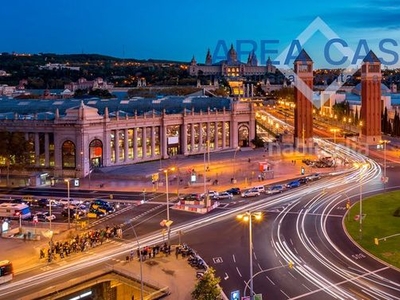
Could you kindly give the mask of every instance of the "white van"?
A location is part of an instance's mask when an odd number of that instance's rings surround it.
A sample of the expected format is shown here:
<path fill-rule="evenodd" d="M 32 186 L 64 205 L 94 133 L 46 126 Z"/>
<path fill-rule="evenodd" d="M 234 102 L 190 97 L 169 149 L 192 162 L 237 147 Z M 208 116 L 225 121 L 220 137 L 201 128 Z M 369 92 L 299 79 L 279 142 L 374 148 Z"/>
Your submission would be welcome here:
<path fill-rule="evenodd" d="M 257 191 L 261 193 L 265 193 L 265 188 L 262 184 L 261 186 L 256 186 L 251 188 L 251 190 L 253 190 Z"/>

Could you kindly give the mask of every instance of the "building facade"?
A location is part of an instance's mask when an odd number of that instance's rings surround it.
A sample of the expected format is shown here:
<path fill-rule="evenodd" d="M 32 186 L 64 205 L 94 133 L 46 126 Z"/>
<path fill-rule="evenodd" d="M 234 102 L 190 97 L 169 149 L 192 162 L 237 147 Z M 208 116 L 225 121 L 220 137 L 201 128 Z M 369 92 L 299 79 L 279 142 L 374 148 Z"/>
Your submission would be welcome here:
<path fill-rule="evenodd" d="M 191 155 L 237 148 L 239 146 L 247 146 L 255 136 L 255 115 L 252 104 L 225 98 L 191 97 L 167 97 L 163 99 L 97 100 L 92 99 L 83 101 L 74 99 L 50 100 L 5 100 L 5 105 L 0 108 L 0 131 L 23 133 L 31 145 L 30 162 L 29 168 L 48 172 L 50 176 L 81 178 L 86 177 L 92 169 L 107 166 L 118 166 L 168 158 L 175 155 Z M 6 163 L 3 159 L 0 163 L 4 168 Z M 36 108 L 36 114 L 29 113 Z"/>

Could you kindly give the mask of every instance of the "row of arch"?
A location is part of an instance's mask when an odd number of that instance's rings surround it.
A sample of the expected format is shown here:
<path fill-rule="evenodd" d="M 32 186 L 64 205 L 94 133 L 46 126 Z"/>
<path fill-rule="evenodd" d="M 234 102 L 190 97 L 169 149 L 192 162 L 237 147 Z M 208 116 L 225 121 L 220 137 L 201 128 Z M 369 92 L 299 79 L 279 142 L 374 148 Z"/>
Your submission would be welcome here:
<path fill-rule="evenodd" d="M 63 141 L 61 152 L 62 150 L 62 169 L 76 169 L 77 165 L 76 146 L 74 142 L 70 140 Z M 90 167 L 103 167 L 103 143 L 100 139 L 95 139 L 90 142 L 89 147 L 89 157 Z M 239 146 L 243 147 L 247 147 L 249 144 L 249 130 L 247 126 L 240 126 L 238 132 L 237 131 L 238 136 Z"/>

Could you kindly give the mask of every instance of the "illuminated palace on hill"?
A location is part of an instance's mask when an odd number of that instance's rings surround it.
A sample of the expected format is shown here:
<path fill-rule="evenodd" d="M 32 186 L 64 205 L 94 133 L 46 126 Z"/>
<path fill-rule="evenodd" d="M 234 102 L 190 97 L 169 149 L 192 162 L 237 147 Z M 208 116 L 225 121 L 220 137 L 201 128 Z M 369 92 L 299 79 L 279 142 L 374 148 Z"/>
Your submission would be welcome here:
<path fill-rule="evenodd" d="M 195 58 L 193 57 L 190 63 L 189 70 L 189 74 L 193 76 L 199 76 L 199 75 L 220 77 L 237 78 L 244 78 L 254 76 L 260 76 L 260 78 L 268 73 L 275 73 L 276 67 L 272 65 L 271 59 L 269 57 L 265 66 L 259 66 L 257 58 L 254 52 L 250 53 L 246 64 L 238 60 L 237 53 L 232 44 L 231 47 L 227 53 L 227 59 L 214 63 L 209 49 L 206 55 L 205 64 L 198 64 Z"/>
<path fill-rule="evenodd" d="M 82 178 L 88 175 L 93 167 L 118 166 L 168 158 L 178 154 L 186 156 L 196 154 L 237 148 L 239 146 L 248 146 L 250 141 L 255 137 L 255 113 L 250 103 L 235 101 L 231 98 L 198 96 L 186 97 L 171 96 L 157 99 L 136 98 L 123 100 L 117 99 L 93 99 L 79 100 L 75 99 L 33 100 L 3 99 L 0 108 L 0 132 L 18 132 L 23 134 L 30 145 L 29 162 L 26 169 L 49 172 L 49 176 Z M 6 158 L 0 158 L 0 166 L 6 167 L 7 163 Z"/>

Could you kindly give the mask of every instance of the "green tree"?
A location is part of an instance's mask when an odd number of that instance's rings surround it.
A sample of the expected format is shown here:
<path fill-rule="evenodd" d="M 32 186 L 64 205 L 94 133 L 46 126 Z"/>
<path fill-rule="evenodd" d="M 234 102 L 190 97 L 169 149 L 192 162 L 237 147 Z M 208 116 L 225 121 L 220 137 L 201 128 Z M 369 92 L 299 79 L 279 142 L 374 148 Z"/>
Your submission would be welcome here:
<path fill-rule="evenodd" d="M 214 269 L 210 267 L 204 274 L 202 278 L 200 279 L 199 280 L 195 286 L 195 288 L 191 294 L 192 295 L 192 299 L 197 300 L 212 300 L 221 299 L 221 291 L 219 285 L 220 279 L 219 277 L 215 277 L 215 271 Z"/>
<path fill-rule="evenodd" d="M 14 132 L 0 131 L 0 158 L 3 158 L 4 163 L 7 170 L 7 186 L 9 183 L 9 169 L 19 169 L 23 168 L 28 164 L 30 144 L 26 141 L 23 133 L 19 132 Z"/>

